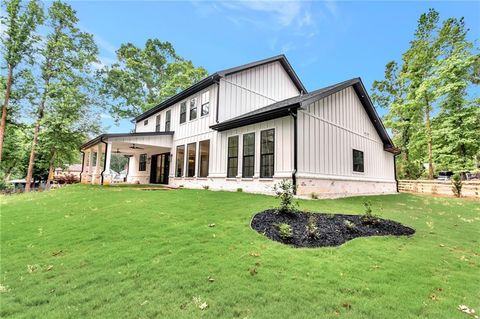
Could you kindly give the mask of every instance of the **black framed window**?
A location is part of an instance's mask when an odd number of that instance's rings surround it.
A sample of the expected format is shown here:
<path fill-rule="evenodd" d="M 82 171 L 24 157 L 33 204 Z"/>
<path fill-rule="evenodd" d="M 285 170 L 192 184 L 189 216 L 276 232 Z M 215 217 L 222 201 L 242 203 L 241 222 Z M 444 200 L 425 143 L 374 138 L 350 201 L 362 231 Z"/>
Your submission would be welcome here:
<path fill-rule="evenodd" d="M 176 158 L 176 177 L 182 177 L 183 175 L 184 170 L 185 152 L 185 146 L 183 145 L 179 145 L 178 147 L 177 145 Z"/>
<path fill-rule="evenodd" d="M 186 102 L 182 102 L 180 105 L 180 123 L 182 123 L 186 122 L 186 115 L 187 109 L 186 109 L 187 107 Z"/>
<path fill-rule="evenodd" d="M 148 121 L 149 122 L 147 118 L 145 121 L 144 119 L 144 126 L 148 125 Z"/>
<path fill-rule="evenodd" d="M 239 137 L 237 136 L 232 136 L 228 138 L 228 145 L 227 166 L 227 177 L 236 177 L 238 173 L 238 143 Z"/>
<path fill-rule="evenodd" d="M 171 115 L 171 110 L 167 110 L 169 111 L 166 111 L 165 116 L 165 131 L 170 131 Z"/>
<path fill-rule="evenodd" d="M 210 96 L 209 91 L 206 91 L 206 92 L 202 94 L 201 115 L 202 116 L 209 114 L 209 110 Z"/>
<path fill-rule="evenodd" d="M 195 175 L 195 170 L 196 150 L 196 143 L 191 143 L 187 145 L 187 177 L 194 177 Z"/>
<path fill-rule="evenodd" d="M 274 171 L 274 159 L 275 137 L 275 133 L 274 129 L 270 129 L 261 132 L 260 168 L 260 177 L 273 177 Z"/>
<path fill-rule="evenodd" d="M 147 154 L 140 154 L 139 157 L 139 171 L 146 171 L 147 159 Z"/>
<path fill-rule="evenodd" d="M 353 171 L 356 172 L 364 172 L 364 153 L 361 151 L 354 149 L 353 150 Z"/>
<path fill-rule="evenodd" d="M 158 115 L 156 117 L 156 132 L 160 132 L 160 129 L 161 117 L 162 116 Z"/>
<path fill-rule="evenodd" d="M 190 100 L 190 120 L 193 120 L 197 118 L 197 107 L 196 98 L 194 98 Z"/>
<path fill-rule="evenodd" d="M 254 166 L 255 157 L 254 159 L 255 149 L 255 133 L 249 133 L 244 135 L 243 136 L 243 162 L 242 177 L 247 178 L 249 178 L 253 177 L 254 173 Z"/>
<path fill-rule="evenodd" d="M 210 140 L 199 141 L 199 167 L 198 169 L 199 173 L 199 177 L 206 177 L 208 176 L 209 156 Z"/>

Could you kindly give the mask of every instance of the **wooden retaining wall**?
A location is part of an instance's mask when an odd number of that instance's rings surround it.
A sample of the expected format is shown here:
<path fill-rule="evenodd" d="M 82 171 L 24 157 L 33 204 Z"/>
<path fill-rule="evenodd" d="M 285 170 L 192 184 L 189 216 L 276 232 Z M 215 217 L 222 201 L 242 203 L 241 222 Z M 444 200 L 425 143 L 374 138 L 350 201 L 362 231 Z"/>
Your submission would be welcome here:
<path fill-rule="evenodd" d="M 451 181 L 425 180 L 398 180 L 399 192 L 405 192 L 424 193 L 431 194 L 448 195 L 453 196 L 452 187 Z M 462 189 L 462 196 L 467 197 L 480 198 L 480 181 L 464 181 Z"/>

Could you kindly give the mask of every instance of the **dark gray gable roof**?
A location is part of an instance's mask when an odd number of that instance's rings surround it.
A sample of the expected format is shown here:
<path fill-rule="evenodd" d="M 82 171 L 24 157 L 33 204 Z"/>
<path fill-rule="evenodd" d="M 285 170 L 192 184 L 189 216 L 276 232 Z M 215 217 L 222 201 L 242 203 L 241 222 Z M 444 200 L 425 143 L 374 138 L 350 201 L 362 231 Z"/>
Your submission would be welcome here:
<path fill-rule="evenodd" d="M 374 107 L 372 102 L 360 78 L 355 78 L 342 82 L 305 94 L 297 96 L 277 102 L 234 118 L 228 120 L 211 126 L 213 130 L 223 131 L 239 127 L 289 115 L 297 109 L 301 107 L 306 106 L 316 101 L 340 91 L 351 86 L 353 87 L 377 132 L 382 140 L 384 145 L 384 149 L 389 151 L 394 150 L 394 146 Z"/>
<path fill-rule="evenodd" d="M 291 66 L 284 54 L 276 56 L 228 69 L 218 71 L 194 84 L 188 88 L 169 98 L 142 114 L 134 118 L 135 123 L 145 119 L 161 110 L 181 101 L 185 98 L 202 90 L 213 84 L 218 82 L 221 77 L 227 76 L 232 74 L 277 61 L 280 62 L 292 80 L 299 91 L 306 93 L 307 91 Z"/>

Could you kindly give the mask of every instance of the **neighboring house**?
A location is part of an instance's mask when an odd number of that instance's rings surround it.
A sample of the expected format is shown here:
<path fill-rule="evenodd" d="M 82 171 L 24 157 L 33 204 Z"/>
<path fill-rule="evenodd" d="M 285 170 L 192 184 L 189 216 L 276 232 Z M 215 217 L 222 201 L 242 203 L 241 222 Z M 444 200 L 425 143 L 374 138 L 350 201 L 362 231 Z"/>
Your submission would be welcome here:
<path fill-rule="evenodd" d="M 128 183 L 157 183 L 196 188 L 207 186 L 211 189 L 236 190 L 240 188 L 248 192 L 272 193 L 272 185 L 283 179 L 290 179 L 298 188 L 297 194 L 308 195 L 314 192 L 320 195 L 374 194 L 396 192 L 394 157 L 397 152 L 373 106 L 365 88 L 360 79 L 356 78 L 308 93 L 284 55 L 274 57 L 218 72 L 213 74 L 135 118 L 135 133 L 103 134 L 81 146 L 85 163 L 82 178 L 83 183 L 105 184 L 110 182 L 109 166 L 112 149 L 129 157 Z"/>
<path fill-rule="evenodd" d="M 71 165 L 70 165 L 64 169 L 60 168 L 56 168 L 55 171 L 55 176 L 68 175 L 72 175 L 80 177 L 80 176 L 82 172 L 82 164 L 73 164 Z"/>

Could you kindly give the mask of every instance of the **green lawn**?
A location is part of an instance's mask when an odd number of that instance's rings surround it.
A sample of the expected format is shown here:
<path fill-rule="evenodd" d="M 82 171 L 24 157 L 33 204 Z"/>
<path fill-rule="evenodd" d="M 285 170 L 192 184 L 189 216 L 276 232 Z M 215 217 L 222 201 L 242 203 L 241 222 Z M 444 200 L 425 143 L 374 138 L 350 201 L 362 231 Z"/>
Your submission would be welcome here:
<path fill-rule="evenodd" d="M 480 312 L 480 201 L 415 196 L 407 194 L 369 197 L 375 213 L 415 228 L 417 232 L 413 237 L 373 237 L 356 239 L 336 248 L 296 249 L 271 241 L 249 228 L 249 222 L 254 213 L 278 204 L 274 197 L 242 193 L 216 192 L 201 190 L 170 190 L 144 191 L 132 188 L 76 185 L 44 193 L 26 194 L 1 197 L 1 238 L 0 317 L 6 318 L 372 318 L 470 318 L 456 309 L 463 303 Z M 315 211 L 361 214 L 365 197 L 332 200 L 300 201 L 300 208 Z M 209 306 L 203 310 L 198 307 L 205 302 Z"/>

